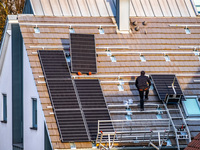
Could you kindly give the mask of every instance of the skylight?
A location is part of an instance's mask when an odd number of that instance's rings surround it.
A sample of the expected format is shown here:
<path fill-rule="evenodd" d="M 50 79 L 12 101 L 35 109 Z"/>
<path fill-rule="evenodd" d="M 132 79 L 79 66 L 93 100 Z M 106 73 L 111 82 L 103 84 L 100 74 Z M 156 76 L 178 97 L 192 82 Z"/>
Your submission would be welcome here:
<path fill-rule="evenodd" d="M 189 117 L 194 116 L 192 117 L 199 116 L 200 116 L 200 105 L 198 99 L 199 98 L 192 96 L 194 97 L 190 96 L 192 97 L 186 97 L 186 101 L 182 101 L 183 103 L 184 109 L 186 113 L 187 116 Z"/>
<path fill-rule="evenodd" d="M 144 55 L 140 55 L 140 58 L 142 62 L 146 62 L 146 59 Z"/>
<path fill-rule="evenodd" d="M 170 61 L 170 57 L 168 55 L 164 55 L 164 57 L 166 61 Z"/>

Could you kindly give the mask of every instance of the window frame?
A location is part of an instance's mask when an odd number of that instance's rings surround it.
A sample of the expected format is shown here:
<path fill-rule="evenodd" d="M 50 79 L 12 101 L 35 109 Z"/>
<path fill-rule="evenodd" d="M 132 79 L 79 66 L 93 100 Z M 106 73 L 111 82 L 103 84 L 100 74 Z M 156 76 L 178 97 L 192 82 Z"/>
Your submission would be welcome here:
<path fill-rule="evenodd" d="M 7 123 L 7 94 L 4 94 L 3 92 L 2 97 L 3 97 L 2 104 L 3 105 L 2 108 L 3 112 L 2 110 L 2 121 L 0 122 L 5 123 Z"/>
<path fill-rule="evenodd" d="M 31 98 L 32 102 L 32 127 L 29 129 L 32 129 L 37 130 L 38 126 L 38 114 L 37 103 L 37 99 L 35 98 Z"/>
<path fill-rule="evenodd" d="M 193 114 L 190 114 L 188 113 L 186 104 L 183 102 L 182 103 L 186 116 L 189 117 L 200 117 L 200 114 L 195 114 L 197 115 Z M 185 96 L 186 102 L 188 98 L 189 99 L 195 99 L 199 108 L 200 108 L 200 104 L 198 100 L 198 97 L 196 96 Z"/>

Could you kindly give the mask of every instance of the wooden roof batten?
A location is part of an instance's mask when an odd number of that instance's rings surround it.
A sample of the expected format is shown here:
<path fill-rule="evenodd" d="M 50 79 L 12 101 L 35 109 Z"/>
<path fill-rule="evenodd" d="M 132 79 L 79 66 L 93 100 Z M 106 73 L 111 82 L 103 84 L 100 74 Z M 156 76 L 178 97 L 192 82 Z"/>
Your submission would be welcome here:
<path fill-rule="evenodd" d="M 38 80 L 39 81 L 42 81 L 43 76 L 41 76 L 41 71 L 38 69 L 41 67 L 36 64 L 34 64 L 38 62 L 37 57 L 36 55 L 32 55 L 35 50 L 38 49 L 42 48 L 42 46 L 38 48 L 36 47 L 30 47 L 28 46 L 33 45 L 31 42 L 30 37 L 35 40 L 38 40 L 38 46 L 41 39 L 39 34 L 36 34 L 32 32 L 32 26 L 20 25 L 21 27 L 23 36 L 25 40 L 25 45 L 27 45 L 28 56 L 31 63 L 31 67 L 35 78 L 36 84 Z M 115 88 L 109 86 L 105 84 L 103 84 L 106 101 L 109 101 L 109 103 L 114 106 L 109 108 L 112 112 L 113 108 L 115 108 L 114 104 L 118 103 L 119 105 L 122 104 L 124 99 L 126 99 L 130 98 L 134 99 L 136 103 L 139 102 L 137 92 L 134 86 L 132 89 L 124 89 L 127 91 L 121 92 L 112 90 Z M 127 72 L 121 72 L 117 70 L 118 68 L 122 68 L 121 64 L 125 63 L 122 59 L 122 62 L 120 62 L 116 63 L 116 68 L 115 66 L 116 72 L 116 73 L 111 72 L 111 70 L 107 71 L 103 71 L 100 73 L 95 74 L 97 75 L 84 75 L 78 76 L 73 74 L 71 77 L 74 78 L 84 79 L 89 77 L 90 78 L 116 78 L 137 77 L 139 74 L 139 70 L 145 70 L 148 66 L 144 63 L 136 70 L 130 70 Z M 112 32 L 101 35 L 97 33 L 95 34 L 102 38 L 100 38 L 95 39 L 99 42 L 96 46 L 101 47 L 101 45 L 109 45 L 109 47 L 115 47 L 116 45 L 112 43 L 116 43 L 118 42 L 119 47 L 124 44 L 120 44 L 119 40 L 126 40 L 126 35 L 122 36 L 119 35 L 113 32 Z M 182 80 L 187 79 L 188 81 L 185 81 L 181 84 L 190 84 L 188 83 L 191 78 L 193 77 L 200 77 L 199 71 L 195 73 L 190 71 L 190 70 L 185 73 L 181 69 L 177 71 L 177 76 Z M 50 133 L 50 137 L 53 139 L 52 142 L 54 146 L 54 150 L 55 149 L 63 148 L 61 149 L 67 148 L 66 143 L 62 143 L 58 140 L 54 140 L 55 138 L 58 139 L 59 136 L 51 135 Z M 161 103 L 156 99 L 155 93 L 151 91 L 150 92 L 150 99 L 149 103 L 153 104 L 157 104 L 153 106 L 151 107 L 156 107 L 158 106 L 156 105 Z M 49 40 L 46 45 L 46 46 L 51 45 L 51 40 L 52 42 L 55 37 L 49 37 L 50 29 L 48 33 L 47 31 L 45 34 L 46 39 Z M 102 66 L 104 69 L 106 64 L 109 64 L 108 60 L 103 60 L 107 58 L 104 58 L 101 54 L 99 61 L 99 69 L 102 62 L 105 61 L 105 65 Z M 135 40 L 134 35 L 139 35 L 142 37 L 146 36 L 142 32 L 140 33 L 133 34 L 133 36 L 129 38 L 133 41 L 137 40 L 139 41 L 144 39 L 140 38 L 142 39 L 136 39 Z M 179 40 L 180 41 L 176 42 L 176 38 L 181 37 L 181 34 L 177 34 L 177 36 L 174 41 L 175 45 L 184 45 L 184 39 L 183 41 Z M 151 118 L 156 116 L 154 115 L 158 113 L 158 110 L 155 114 L 154 111 L 152 116 L 152 112 L 147 114 L 148 118 L 150 116 Z M 87 28 L 83 31 L 89 34 L 91 34 L 90 27 L 85 27 Z M 192 33 L 188 38 L 187 40 L 192 41 L 196 39 L 198 37 L 192 38 Z M 77 146 L 77 148 L 85 147 L 86 148 L 91 147 L 91 142 L 89 145 L 85 146 L 81 145 Z M 137 113 L 134 117 L 133 119 L 140 117 L 142 117 L 142 112 L 141 114 Z M 116 115 L 112 115 L 112 120 L 118 120 L 116 119 L 120 116 Z M 131 44 L 134 45 L 134 43 L 131 43 L 128 47 L 130 48 L 122 48 L 123 46 L 118 49 L 128 49 L 129 52 L 130 50 Z M 149 53 L 143 49 L 139 46 L 138 51 L 145 52 Z M 154 49 L 154 44 L 153 43 L 149 46 L 153 51 Z M 117 38 L 115 39 L 109 42 L 106 39 L 113 39 L 111 38 L 113 37 Z M 138 112 L 135 110 L 139 108 L 134 106 L 133 112 Z M 59 43 L 57 48 L 63 48 L 61 44 Z M 44 88 L 46 87 L 41 84 L 37 85 L 38 90 L 40 87 L 38 86 L 43 86 Z M 145 39 L 144 43 L 150 39 L 150 36 Z M 119 61 L 123 56 L 121 53 L 119 56 Z M 40 90 L 40 94 L 46 93 L 45 92 L 45 91 Z M 49 46 L 48 50 L 49 49 L 54 48 L 56 49 L 56 46 L 54 47 Z M 59 33 L 65 36 L 69 33 Z M 52 131 L 57 128 L 55 126 L 54 129 L 50 128 L 48 129 Z M 106 81 L 110 82 L 111 81 L 107 80 L 103 81 L 102 79 L 102 83 L 106 83 L 105 81 Z M 135 68 L 134 64 L 128 68 Z M 159 74 L 154 71 L 150 71 L 154 74 Z M 126 119 L 123 114 L 122 116 L 121 114 L 122 119 Z M 130 81 L 129 80 L 125 80 L 123 81 L 128 83 Z M 153 68 L 157 68 L 156 67 L 153 63 L 152 66 Z M 147 19 L 145 18 L 136 18 L 136 20 L 139 19 Z M 112 86 L 116 83 L 115 82 L 111 82 Z M 193 55 L 190 57 L 194 58 L 197 56 Z M 175 33 L 171 29 L 170 33 Z M 163 35 L 170 35 L 166 33 L 161 35 L 165 36 Z M 135 80 L 130 80 L 133 84 Z M 187 51 L 192 54 L 195 52 Z M 111 66 L 106 66 L 107 68 L 111 68 Z M 152 74 L 147 71 L 146 74 Z M 115 106 L 120 110 L 121 111 L 120 107 Z M 170 40 L 169 45 L 169 46 L 172 44 Z M 156 22 L 155 18 L 152 22 Z M 32 36 L 27 36 L 25 35 L 29 34 Z M 128 60 L 131 64 L 132 60 Z M 199 66 L 191 66 L 196 68 Z M 165 30 L 165 28 L 161 29 L 159 30 Z M 107 46 L 104 46 L 105 48 L 107 50 Z M 119 48 L 114 48 L 112 49 L 114 53 L 113 49 L 117 49 Z M 170 53 L 174 56 L 176 54 Z M 124 82 L 122 81 L 115 81 L 118 82 Z M 158 20 L 162 22 L 162 19 Z M 46 28 L 51 29 L 52 28 L 48 27 Z M 149 30 L 151 30 L 151 27 L 149 27 Z M 152 61 L 156 63 L 153 58 L 153 60 Z M 163 59 L 163 63 L 167 63 L 164 61 Z M 60 27 L 61 29 L 65 27 Z M 104 38 L 105 36 L 107 38 L 105 39 Z M 198 124 L 198 121 L 195 122 Z M 159 35 L 158 33 L 155 34 Z M 115 37 L 119 36 L 118 38 Z M 157 40 L 155 43 L 158 42 Z M 194 61 L 198 62 L 197 60 Z M 173 73 L 173 70 L 172 72 L 169 73 Z M 150 100 L 155 99 L 152 101 Z M 151 35 L 151 33 L 148 34 Z M 191 90 L 190 87 L 189 90 Z M 191 18 L 186 18 L 189 19 Z M 170 23 L 165 23 L 168 24 Z M 160 45 L 162 44 L 161 42 Z M 183 68 L 184 70 L 184 65 Z M 146 110 L 149 111 L 151 110 Z"/>

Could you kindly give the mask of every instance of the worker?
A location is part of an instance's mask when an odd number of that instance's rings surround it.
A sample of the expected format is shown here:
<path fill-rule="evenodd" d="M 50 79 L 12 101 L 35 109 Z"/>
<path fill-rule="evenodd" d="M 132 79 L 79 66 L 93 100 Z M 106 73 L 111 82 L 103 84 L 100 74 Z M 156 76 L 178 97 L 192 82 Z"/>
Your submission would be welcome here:
<path fill-rule="evenodd" d="M 145 100 L 148 100 L 149 88 L 151 86 L 151 82 L 149 78 L 150 77 L 145 76 L 145 71 L 141 71 L 141 75 L 136 79 L 135 85 L 137 88 L 139 92 L 140 98 L 140 110 L 143 111 L 144 111 L 144 101 L 143 99 L 144 95 L 144 91 L 145 93 Z"/>

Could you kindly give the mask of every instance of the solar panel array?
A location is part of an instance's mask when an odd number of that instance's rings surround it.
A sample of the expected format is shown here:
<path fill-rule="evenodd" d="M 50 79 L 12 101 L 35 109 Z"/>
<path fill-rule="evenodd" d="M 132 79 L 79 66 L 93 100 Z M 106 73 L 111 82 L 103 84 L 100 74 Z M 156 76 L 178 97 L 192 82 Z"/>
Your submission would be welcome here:
<path fill-rule="evenodd" d="M 66 142 L 73 141 L 77 142 L 80 141 L 89 141 L 88 137 L 83 119 L 80 108 L 75 91 L 71 78 L 68 65 L 66 61 L 65 56 L 63 51 L 54 51 L 50 50 L 50 51 L 41 50 L 39 51 L 38 51 L 41 64 L 46 82 L 54 112 L 57 123 L 59 130 L 62 142 Z"/>
<path fill-rule="evenodd" d="M 172 86 L 173 80 L 174 82 L 175 90 L 177 95 L 181 95 L 183 94 L 181 88 L 175 75 L 151 75 L 151 77 L 153 81 L 154 85 L 160 100 L 165 100 L 165 98 L 166 94 L 170 95 L 171 94 L 175 94 L 171 86 Z"/>
<path fill-rule="evenodd" d="M 71 33 L 70 36 L 70 46 L 71 64 L 71 71 L 76 73 L 79 72 L 86 73 L 90 72 L 95 73 L 97 72 L 96 57 L 95 39 L 94 35 L 88 34 L 77 34 Z"/>
<path fill-rule="evenodd" d="M 98 120 L 110 120 L 110 116 L 107 108 L 102 90 L 100 85 L 99 80 L 95 79 L 90 79 L 86 80 L 77 79 L 75 82 L 78 93 L 83 110 L 87 123 L 91 138 L 91 140 L 96 140 L 98 124 Z M 111 130 L 113 128 L 111 124 L 107 125 L 110 126 Z"/>

